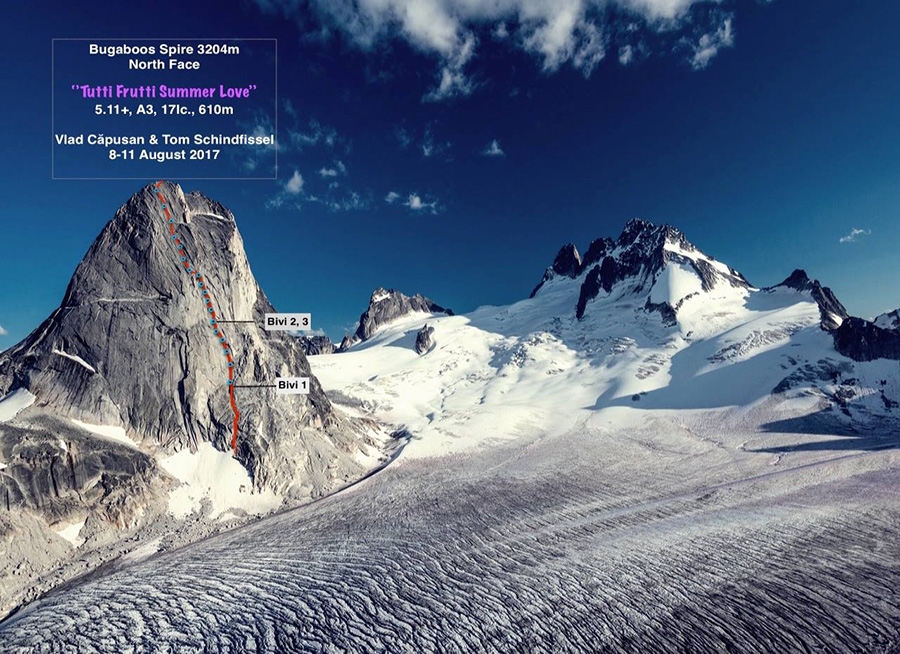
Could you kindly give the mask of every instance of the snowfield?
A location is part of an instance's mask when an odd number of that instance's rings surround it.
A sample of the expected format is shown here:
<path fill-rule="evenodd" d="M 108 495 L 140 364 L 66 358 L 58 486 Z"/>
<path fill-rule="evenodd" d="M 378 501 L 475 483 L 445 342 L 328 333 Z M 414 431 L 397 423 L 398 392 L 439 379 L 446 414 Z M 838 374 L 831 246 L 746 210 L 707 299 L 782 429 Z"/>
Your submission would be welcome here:
<path fill-rule="evenodd" d="M 549 279 L 534 299 L 457 316 L 416 314 L 398 319 L 343 353 L 310 357 L 311 369 L 335 404 L 410 433 L 410 442 L 389 467 L 334 495 L 178 550 L 157 553 L 154 541 L 114 566 L 59 589 L 0 623 L 0 640 L 10 652 L 694 652 L 894 652 L 900 645 L 900 434 L 896 410 L 900 387 L 897 361 L 853 362 L 835 353 L 810 294 L 782 288 L 766 291 L 720 284 L 704 292 L 686 267 L 671 265 L 653 281 L 649 297 L 680 305 L 675 325 L 644 309 L 643 299 L 612 290 L 589 302 L 583 322 L 573 317 L 579 287 L 574 279 Z M 162 465 L 185 484 L 173 496 L 172 513 L 206 510 L 217 516 L 242 499 L 233 492 L 239 476 L 218 451 L 175 454 Z M 423 324 L 434 327 L 435 347 L 420 357 L 412 347 Z"/>

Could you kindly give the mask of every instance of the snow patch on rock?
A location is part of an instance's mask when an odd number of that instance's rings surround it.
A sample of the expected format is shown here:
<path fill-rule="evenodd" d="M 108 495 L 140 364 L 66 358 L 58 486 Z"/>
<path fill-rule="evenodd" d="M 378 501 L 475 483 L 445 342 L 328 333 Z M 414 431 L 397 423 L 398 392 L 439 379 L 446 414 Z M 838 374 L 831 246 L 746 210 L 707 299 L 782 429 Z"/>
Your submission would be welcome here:
<path fill-rule="evenodd" d="M 239 509 L 249 514 L 261 515 L 272 511 L 280 506 L 282 499 L 272 491 L 253 492 L 253 483 L 246 469 L 229 454 L 217 450 L 209 442 L 201 442 L 196 452 L 185 450 L 160 460 L 160 466 L 183 484 L 171 492 L 168 512 L 179 518 L 201 511 L 205 500 L 209 503 L 207 516 L 213 520 L 228 509 Z"/>
<path fill-rule="evenodd" d="M 51 351 L 55 354 L 62 356 L 75 362 L 79 364 L 94 374 L 97 373 L 96 369 L 79 356 L 71 354 L 59 349 L 55 348 Z"/>
<path fill-rule="evenodd" d="M 85 524 L 85 520 L 81 521 L 55 531 L 58 535 L 66 540 L 75 548 L 79 548 L 86 540 L 80 537 L 80 533 Z"/>
<path fill-rule="evenodd" d="M 10 420 L 23 410 L 34 404 L 36 397 L 26 389 L 20 388 L 0 398 L 0 422 L 5 422 Z"/>
<path fill-rule="evenodd" d="M 72 418 L 72 422 L 78 426 L 92 433 L 124 444 L 132 448 L 138 449 L 137 444 L 127 436 L 124 428 L 117 426 L 96 425 L 80 421 Z"/>

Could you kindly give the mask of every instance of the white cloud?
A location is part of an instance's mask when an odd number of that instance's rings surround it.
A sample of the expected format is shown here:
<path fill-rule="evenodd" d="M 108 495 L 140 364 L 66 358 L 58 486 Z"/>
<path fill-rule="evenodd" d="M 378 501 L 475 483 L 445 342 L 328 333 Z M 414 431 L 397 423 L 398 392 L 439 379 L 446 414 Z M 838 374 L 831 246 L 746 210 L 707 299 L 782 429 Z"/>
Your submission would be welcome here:
<path fill-rule="evenodd" d="M 692 66 L 696 71 L 705 68 L 709 63 L 718 53 L 721 48 L 733 46 L 734 39 L 732 28 L 732 18 L 727 16 L 719 27 L 715 32 L 703 34 L 698 41 L 693 47 L 694 51 L 690 61 Z"/>
<path fill-rule="evenodd" d="M 302 192 L 304 185 L 304 181 L 302 176 L 296 169 L 292 176 L 284 186 L 284 190 L 292 195 L 296 195 Z"/>
<path fill-rule="evenodd" d="M 1 325 L 0 326 L 0 336 L 4 336 L 8 335 L 8 331 Z"/>
<path fill-rule="evenodd" d="M 319 175 L 324 178 L 331 178 L 347 174 L 347 166 L 341 161 L 337 159 L 332 167 L 322 167 L 318 172 Z"/>
<path fill-rule="evenodd" d="M 863 229 L 854 227 L 848 235 L 840 237 L 839 242 L 842 244 L 857 241 L 859 237 L 869 235 L 871 234 L 871 230 Z"/>
<path fill-rule="evenodd" d="M 482 152 L 483 155 L 488 156 L 506 156 L 500 145 L 498 139 L 493 139 L 486 147 Z"/>
<path fill-rule="evenodd" d="M 400 194 L 391 190 L 385 197 L 385 202 L 392 204 L 398 199 L 400 198 Z"/>
<path fill-rule="evenodd" d="M 397 38 L 437 61 L 435 83 L 422 99 L 426 101 L 437 101 L 470 94 L 476 87 L 471 66 L 476 59 L 480 34 L 537 56 L 548 74 L 567 64 L 589 76 L 610 47 L 627 64 L 634 53 L 621 42 L 623 21 L 643 33 L 656 36 L 660 42 L 654 50 L 660 52 L 678 51 L 672 46 L 687 34 L 701 35 L 692 42 L 687 59 L 696 70 L 705 67 L 720 50 L 733 44 L 733 28 L 731 16 L 722 21 L 722 11 L 706 10 L 723 4 L 734 5 L 736 0 L 490 0 L 341 0 L 254 0 L 263 11 L 295 18 L 307 34 L 317 30 L 322 34 L 340 33 L 360 50 L 371 51 Z"/>
<path fill-rule="evenodd" d="M 409 196 L 407 201 L 403 203 L 405 206 L 414 211 L 430 210 L 432 213 L 436 213 L 437 209 L 437 201 L 428 202 L 424 201 L 418 193 L 411 193 Z"/>
<path fill-rule="evenodd" d="M 634 57 L 634 51 L 631 45 L 626 44 L 620 48 L 618 58 L 621 65 L 627 65 L 633 61 Z"/>

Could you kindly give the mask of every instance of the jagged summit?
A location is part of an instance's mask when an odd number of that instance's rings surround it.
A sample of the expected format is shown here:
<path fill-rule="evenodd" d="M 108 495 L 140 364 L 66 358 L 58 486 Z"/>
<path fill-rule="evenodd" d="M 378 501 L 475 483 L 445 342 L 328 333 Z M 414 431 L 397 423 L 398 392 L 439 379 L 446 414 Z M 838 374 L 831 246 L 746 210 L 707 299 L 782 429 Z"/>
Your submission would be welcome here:
<path fill-rule="evenodd" d="M 345 336 L 339 348 L 342 351 L 357 343 L 366 341 L 381 327 L 398 318 L 414 312 L 453 315 L 451 310 L 437 304 L 430 299 L 418 293 L 412 296 L 407 296 L 397 290 L 378 287 L 371 294 L 369 304 L 365 312 L 361 314 L 356 332 L 352 335 Z"/>
<path fill-rule="evenodd" d="M 581 289 L 575 310 L 578 318 L 584 317 L 590 303 L 602 293 L 620 296 L 646 296 L 646 309 L 660 311 L 667 323 L 673 321 L 679 305 L 698 293 L 711 291 L 719 285 L 741 289 L 749 288 L 749 283 L 740 273 L 706 255 L 690 242 L 681 231 L 670 225 L 659 226 L 641 219 L 631 219 L 624 227 L 617 239 L 599 238 L 591 242 L 582 261 L 578 259 L 578 250 L 571 244 L 564 246 L 531 295 L 533 299 L 549 281 L 560 278 L 581 279 Z"/>

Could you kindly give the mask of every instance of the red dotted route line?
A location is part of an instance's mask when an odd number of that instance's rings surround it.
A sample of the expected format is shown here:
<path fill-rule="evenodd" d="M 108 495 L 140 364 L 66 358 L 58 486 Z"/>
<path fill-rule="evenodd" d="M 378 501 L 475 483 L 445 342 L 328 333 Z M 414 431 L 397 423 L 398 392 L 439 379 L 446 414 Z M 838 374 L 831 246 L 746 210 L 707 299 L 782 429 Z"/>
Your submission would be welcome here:
<path fill-rule="evenodd" d="M 160 190 L 163 181 L 159 181 L 155 185 L 157 197 L 161 203 L 168 226 L 171 241 L 177 250 L 182 265 L 186 272 L 193 276 L 193 282 L 199 289 L 205 302 L 210 321 L 210 326 L 222 347 L 227 360 L 229 399 L 234 416 L 233 421 L 232 449 L 235 456 L 237 455 L 237 448 L 238 426 L 240 414 L 236 404 L 234 382 L 234 362 L 230 347 L 220 326 L 205 279 L 200 273 L 196 271 L 189 261 L 182 242 L 177 233 L 175 225 L 175 220 L 168 207 L 168 203 Z"/>

